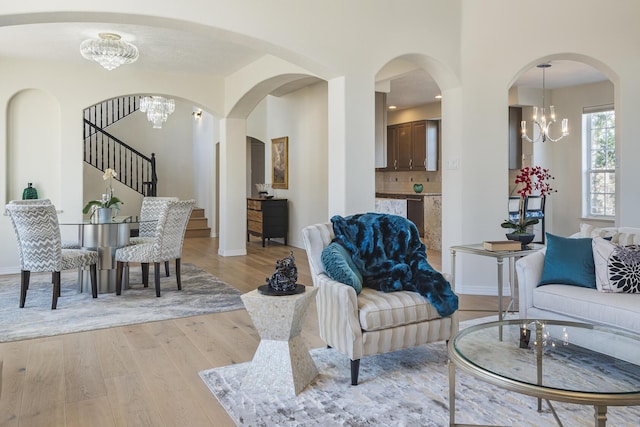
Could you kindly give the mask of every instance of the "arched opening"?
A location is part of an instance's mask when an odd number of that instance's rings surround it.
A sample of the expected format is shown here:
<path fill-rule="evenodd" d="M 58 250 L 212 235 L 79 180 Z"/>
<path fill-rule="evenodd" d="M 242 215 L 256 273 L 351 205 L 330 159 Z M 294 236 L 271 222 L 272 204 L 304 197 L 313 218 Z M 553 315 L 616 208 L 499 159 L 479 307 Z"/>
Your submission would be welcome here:
<path fill-rule="evenodd" d="M 406 200 L 406 206 L 400 206 L 401 211 L 394 211 L 406 216 L 416 224 L 428 249 L 437 252 L 433 255 L 438 257 L 442 247 L 442 189 L 441 156 L 442 150 L 441 127 L 442 114 L 441 103 L 441 90 L 431 74 L 412 59 L 403 58 L 390 61 L 380 70 L 376 77 L 376 119 L 376 204 L 379 211 L 384 212 L 390 209 L 395 209 Z"/>
<path fill-rule="evenodd" d="M 610 79 L 611 73 L 602 65 L 590 58 L 585 58 L 574 55 L 557 55 L 552 57 L 542 58 L 529 64 L 514 80 L 509 90 L 510 125 L 509 142 L 509 192 L 515 192 L 515 177 L 523 166 L 541 166 L 548 169 L 555 178 L 552 182 L 553 192 L 547 198 L 545 205 L 545 230 L 554 234 L 568 235 L 574 232 L 577 224 L 584 218 L 589 218 L 590 214 L 586 211 L 585 196 L 595 186 L 600 186 L 599 192 L 609 192 L 606 186 L 615 182 L 591 181 L 586 171 L 590 168 L 584 123 L 585 114 L 594 108 L 608 106 L 615 111 L 615 83 Z M 559 141 L 530 142 L 521 138 L 521 121 L 525 121 L 529 137 L 535 139 L 539 131 L 538 126 L 532 123 L 533 107 L 543 107 L 543 99 L 547 115 L 552 104 L 555 108 L 557 122 L 550 126 L 549 132 L 554 139 L 562 135 L 561 120 L 567 117 L 569 134 Z M 542 91 L 542 69 L 535 66 L 544 63 L 552 66 L 544 70 L 545 92 Z M 542 238 L 542 223 L 534 227 L 538 241 Z M 592 216 L 593 221 L 601 219 Z"/>

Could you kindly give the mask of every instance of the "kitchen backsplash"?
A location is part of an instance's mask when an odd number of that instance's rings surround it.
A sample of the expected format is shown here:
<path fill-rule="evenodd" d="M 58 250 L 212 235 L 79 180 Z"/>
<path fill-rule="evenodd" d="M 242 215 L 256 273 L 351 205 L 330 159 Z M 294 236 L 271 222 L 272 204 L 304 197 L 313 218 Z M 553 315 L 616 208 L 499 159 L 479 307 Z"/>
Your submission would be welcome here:
<path fill-rule="evenodd" d="M 376 171 L 376 192 L 383 193 L 414 193 L 413 186 L 415 183 L 423 184 L 423 189 L 422 193 L 441 193 L 441 175 L 440 171 L 431 172 L 423 171 L 412 171 L 384 172 Z"/>

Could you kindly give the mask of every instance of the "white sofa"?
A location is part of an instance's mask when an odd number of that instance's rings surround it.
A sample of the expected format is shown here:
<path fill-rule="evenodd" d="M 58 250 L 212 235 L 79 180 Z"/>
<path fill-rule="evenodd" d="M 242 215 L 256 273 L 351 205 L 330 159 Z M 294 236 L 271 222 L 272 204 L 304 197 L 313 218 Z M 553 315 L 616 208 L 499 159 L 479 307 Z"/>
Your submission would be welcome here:
<path fill-rule="evenodd" d="M 542 250 L 519 259 L 516 264 L 517 281 L 519 289 L 519 314 L 521 319 L 554 319 L 576 321 L 611 326 L 634 332 L 640 333 L 640 293 L 607 293 L 592 289 L 576 286 L 561 284 L 549 284 L 537 287 L 542 275 L 546 250 Z M 569 237 L 611 237 L 613 242 L 623 245 L 640 244 L 640 229 L 624 227 L 616 228 L 595 228 L 582 223 L 580 232 Z"/>

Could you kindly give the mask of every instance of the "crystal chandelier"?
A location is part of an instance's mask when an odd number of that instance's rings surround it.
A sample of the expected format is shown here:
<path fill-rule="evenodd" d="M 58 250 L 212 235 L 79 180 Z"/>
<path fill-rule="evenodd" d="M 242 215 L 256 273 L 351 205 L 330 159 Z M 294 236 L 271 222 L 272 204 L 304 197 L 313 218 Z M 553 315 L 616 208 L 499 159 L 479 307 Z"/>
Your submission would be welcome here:
<path fill-rule="evenodd" d="M 98 62 L 106 69 L 110 71 L 122 65 L 135 62 L 139 56 L 137 47 L 127 42 L 120 40 L 121 38 L 118 34 L 110 33 L 99 33 L 99 39 L 88 39 L 82 42 L 80 46 L 80 52 L 84 58 Z"/>
<path fill-rule="evenodd" d="M 551 66 L 551 64 L 546 63 L 537 65 L 537 67 L 542 69 L 542 108 L 533 107 L 533 117 L 532 117 L 534 128 L 537 126 L 539 133 L 536 138 L 534 133 L 534 139 L 529 138 L 527 134 L 527 128 L 526 121 L 521 121 L 521 128 L 522 138 L 530 142 L 544 142 L 548 140 L 552 142 L 557 142 L 569 134 L 568 129 L 568 120 L 565 118 L 561 121 L 562 135 L 555 139 L 550 136 L 549 131 L 550 125 L 556 122 L 556 118 L 554 106 L 550 106 L 549 111 L 550 115 L 547 119 L 545 107 L 545 70 Z"/>
<path fill-rule="evenodd" d="M 168 99 L 161 96 L 146 96 L 141 98 L 140 103 L 140 110 L 146 113 L 148 120 L 153 123 L 153 128 L 158 129 L 162 127 L 162 123 L 167 121 L 168 116 L 175 111 L 175 103 L 173 99 Z"/>

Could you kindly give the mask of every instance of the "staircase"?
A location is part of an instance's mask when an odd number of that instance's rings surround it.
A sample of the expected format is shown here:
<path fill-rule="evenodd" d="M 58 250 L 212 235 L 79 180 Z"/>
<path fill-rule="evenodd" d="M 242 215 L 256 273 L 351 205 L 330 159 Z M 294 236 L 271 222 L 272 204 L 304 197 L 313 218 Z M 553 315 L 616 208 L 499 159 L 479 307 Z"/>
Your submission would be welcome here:
<path fill-rule="evenodd" d="M 109 168 L 115 169 L 118 174 L 115 179 L 137 192 L 146 196 L 155 196 L 157 192 L 157 182 L 155 154 L 151 153 L 151 158 L 139 152 L 124 142 L 107 132 L 105 128 L 139 110 L 138 96 L 127 96 L 107 100 L 83 110 L 84 161 L 102 172 Z"/>
<path fill-rule="evenodd" d="M 207 223 L 207 219 L 204 214 L 204 208 L 194 207 L 189 221 L 187 227 L 185 234 L 185 238 L 210 237 L 211 233 L 211 229 Z"/>

